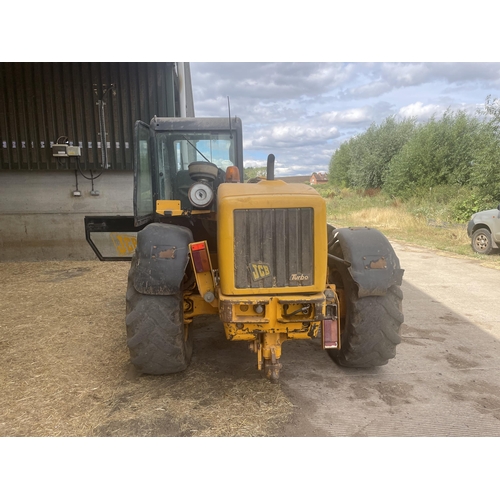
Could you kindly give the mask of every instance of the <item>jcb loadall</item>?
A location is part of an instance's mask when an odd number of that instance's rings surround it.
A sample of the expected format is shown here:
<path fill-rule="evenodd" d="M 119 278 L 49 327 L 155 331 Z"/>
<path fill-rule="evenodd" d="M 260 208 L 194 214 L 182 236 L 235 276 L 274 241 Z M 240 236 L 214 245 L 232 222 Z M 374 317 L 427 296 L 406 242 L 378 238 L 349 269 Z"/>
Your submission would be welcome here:
<path fill-rule="evenodd" d="M 128 280 L 126 324 L 131 361 L 140 373 L 164 374 L 182 371 L 189 365 L 193 342 L 188 332 L 195 316 L 211 314 L 220 316 L 227 339 L 247 341 L 257 357 L 257 366 L 272 381 L 278 381 L 283 341 L 321 336 L 322 345 L 340 365 L 366 367 L 382 365 L 394 356 L 403 317 L 401 285 L 403 271 L 389 241 L 377 230 L 365 228 L 336 229 L 327 224 L 325 200 L 308 185 L 290 184 L 274 179 L 274 155 L 268 157 L 267 180 L 243 183 L 242 127 L 239 118 L 154 118 L 149 125 L 138 121 L 135 127 L 134 218 L 120 217 L 86 217 L 87 239 L 101 259 L 92 234 L 102 232 L 129 234 L 137 230 L 137 241 Z"/>

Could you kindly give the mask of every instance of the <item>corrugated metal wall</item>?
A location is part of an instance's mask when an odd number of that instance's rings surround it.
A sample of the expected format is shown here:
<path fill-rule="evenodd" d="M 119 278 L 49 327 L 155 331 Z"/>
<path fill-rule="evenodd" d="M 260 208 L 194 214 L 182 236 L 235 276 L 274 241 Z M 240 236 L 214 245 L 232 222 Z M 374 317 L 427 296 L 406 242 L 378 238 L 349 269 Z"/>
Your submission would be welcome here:
<path fill-rule="evenodd" d="M 133 155 L 133 129 L 135 121 L 139 119 L 148 123 L 153 116 L 179 116 L 178 81 L 174 63 L 0 63 L 0 169 L 21 170 L 66 170 L 75 168 L 76 158 L 67 159 L 53 158 L 51 146 L 55 143 L 67 139 L 70 145 L 81 146 L 82 150 L 80 165 L 82 169 L 97 169 L 101 167 L 102 159 L 98 101 L 104 101 L 107 151 L 110 168 L 117 170 L 131 170 Z"/>

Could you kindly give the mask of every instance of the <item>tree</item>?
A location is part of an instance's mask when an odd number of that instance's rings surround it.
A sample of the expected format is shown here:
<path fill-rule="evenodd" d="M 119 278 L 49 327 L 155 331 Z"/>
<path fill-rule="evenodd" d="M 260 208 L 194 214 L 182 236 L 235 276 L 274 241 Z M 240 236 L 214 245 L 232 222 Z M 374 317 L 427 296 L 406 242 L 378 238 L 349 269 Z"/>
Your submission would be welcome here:
<path fill-rule="evenodd" d="M 244 170 L 244 181 L 247 181 L 254 178 L 259 177 L 265 177 L 267 172 L 267 167 L 245 167 Z"/>
<path fill-rule="evenodd" d="M 485 117 L 493 129 L 496 133 L 500 133 L 500 99 L 494 98 L 490 95 L 488 95 L 485 100 L 484 110 L 480 111 L 479 114 Z"/>
<path fill-rule="evenodd" d="M 390 116 L 380 125 L 372 124 L 364 133 L 354 137 L 342 144 L 332 157 L 330 164 L 330 177 L 333 183 L 345 186 L 365 189 L 382 187 L 385 173 L 391 160 L 414 134 L 416 129 L 416 123 L 414 119 L 405 119 L 399 122 L 396 117 Z"/>
<path fill-rule="evenodd" d="M 347 187 L 350 185 L 349 172 L 351 161 L 351 153 L 349 143 L 342 143 L 340 146 L 332 156 L 329 167 L 329 177 L 330 183 L 343 187 Z"/>

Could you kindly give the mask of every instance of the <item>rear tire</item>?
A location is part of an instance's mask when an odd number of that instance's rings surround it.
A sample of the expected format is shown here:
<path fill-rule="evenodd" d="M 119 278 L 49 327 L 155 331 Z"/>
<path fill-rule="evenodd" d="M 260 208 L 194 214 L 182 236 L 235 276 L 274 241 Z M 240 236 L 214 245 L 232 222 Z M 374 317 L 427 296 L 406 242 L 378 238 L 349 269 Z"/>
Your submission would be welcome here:
<path fill-rule="evenodd" d="M 330 271 L 329 281 L 344 290 L 346 310 L 345 317 L 341 319 L 341 350 L 329 349 L 328 353 L 333 360 L 343 366 L 368 368 L 387 364 L 389 359 L 394 358 L 396 353 L 396 346 L 401 342 L 400 329 L 404 319 L 402 311 L 402 302 L 403 294 L 400 287 L 396 285 L 392 285 L 383 296 L 358 297 L 358 288 L 347 268 L 340 263 Z M 340 243 L 334 237 L 333 232 L 329 244 L 329 253 L 343 259 Z"/>
<path fill-rule="evenodd" d="M 165 296 L 145 295 L 136 291 L 133 284 L 133 270 L 135 266 L 135 256 L 129 274 L 126 298 L 126 313 L 127 343 L 130 353 L 130 360 L 139 373 L 157 375 L 174 373 L 182 371 L 188 367 L 192 353 L 192 341 L 187 334 L 187 325 L 184 325 L 183 308 L 183 297 L 181 292 L 175 295 Z"/>

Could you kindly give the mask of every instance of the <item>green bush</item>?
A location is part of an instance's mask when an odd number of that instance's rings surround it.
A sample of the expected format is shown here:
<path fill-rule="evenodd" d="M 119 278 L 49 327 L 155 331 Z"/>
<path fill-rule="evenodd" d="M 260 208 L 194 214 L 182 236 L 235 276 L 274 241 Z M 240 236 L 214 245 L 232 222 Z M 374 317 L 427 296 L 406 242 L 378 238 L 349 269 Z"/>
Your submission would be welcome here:
<path fill-rule="evenodd" d="M 429 188 L 444 185 L 464 186 L 470 183 L 475 160 L 478 158 L 481 144 L 481 137 L 484 133 L 484 123 L 477 118 L 469 116 L 464 112 L 460 111 L 455 113 L 447 112 L 440 120 L 432 119 L 421 127 L 405 145 L 399 154 L 392 159 L 384 177 L 384 188 L 388 193 L 406 198 L 412 195 L 417 188 Z"/>
<path fill-rule="evenodd" d="M 451 208 L 453 219 L 458 222 L 467 222 L 474 213 L 485 210 L 491 209 L 497 206 L 498 204 L 490 195 L 484 194 L 478 189 L 473 189 L 467 196 L 457 199 L 451 206 Z"/>
<path fill-rule="evenodd" d="M 372 124 L 365 133 L 356 136 L 341 145 L 332 156 L 329 169 L 329 176 L 332 182 L 339 186 L 366 189 L 382 187 L 384 174 L 391 160 L 402 148 L 416 130 L 415 119 L 406 119 L 398 122 L 395 117 L 391 115 L 380 125 Z"/>
<path fill-rule="evenodd" d="M 392 202 L 404 202 L 415 215 L 429 218 L 437 216 L 449 222 L 464 222 L 475 212 L 497 206 L 500 201 L 500 100 L 488 96 L 483 111 L 475 117 L 462 111 L 453 112 L 448 111 L 439 119 L 434 117 L 425 123 L 417 125 L 413 119 L 397 122 L 395 117 L 388 118 L 380 125 L 373 124 L 362 134 L 356 136 L 343 143 L 332 156 L 330 163 L 330 180 L 335 185 L 367 194 L 380 187 Z"/>

